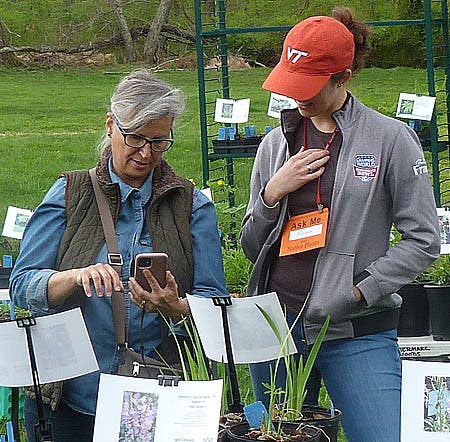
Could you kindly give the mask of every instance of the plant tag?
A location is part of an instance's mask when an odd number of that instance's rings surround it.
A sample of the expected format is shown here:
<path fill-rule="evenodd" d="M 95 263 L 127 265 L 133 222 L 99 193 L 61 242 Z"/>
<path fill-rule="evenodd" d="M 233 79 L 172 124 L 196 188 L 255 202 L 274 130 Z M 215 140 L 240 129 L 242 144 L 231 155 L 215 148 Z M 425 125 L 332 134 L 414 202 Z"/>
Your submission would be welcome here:
<path fill-rule="evenodd" d="M 260 428 L 265 418 L 268 414 L 267 409 L 261 401 L 257 401 L 253 403 L 245 406 L 244 407 L 244 413 L 249 424 L 250 428 Z"/>

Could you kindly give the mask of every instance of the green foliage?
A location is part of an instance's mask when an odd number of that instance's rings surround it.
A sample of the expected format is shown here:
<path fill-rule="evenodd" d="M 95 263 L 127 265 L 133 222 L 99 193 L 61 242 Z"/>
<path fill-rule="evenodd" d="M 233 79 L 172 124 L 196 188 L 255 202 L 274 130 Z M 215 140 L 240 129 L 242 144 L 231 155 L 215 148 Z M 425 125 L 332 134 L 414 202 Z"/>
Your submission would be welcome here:
<path fill-rule="evenodd" d="M 204 381 L 216 379 L 222 379 L 223 383 L 221 409 L 223 415 L 227 412 L 229 408 L 228 400 L 230 396 L 231 388 L 226 364 L 222 363 L 216 363 L 208 359 L 204 352 L 198 332 L 192 317 L 188 316 L 184 321 L 184 328 L 189 338 L 189 345 L 185 340 L 183 350 L 176 333 L 173 333 L 176 343 L 183 371 L 183 376 L 185 380 L 189 380 Z M 173 325 L 170 326 L 173 331 Z"/>
<path fill-rule="evenodd" d="M 9 303 L 7 304 L 0 304 L 0 322 L 10 321 L 11 317 L 10 316 L 10 305 Z M 15 312 L 16 319 L 26 317 L 30 316 L 29 315 L 29 311 L 26 309 L 19 307 L 15 306 L 14 310 Z"/>
<path fill-rule="evenodd" d="M 181 352 L 181 355 L 186 354 L 189 370 L 184 372 L 185 380 L 209 380 L 211 377 L 211 370 L 205 357 L 198 332 L 191 317 L 189 317 L 185 322 L 185 329 L 187 332 L 192 345 L 188 345 L 187 342 L 184 342 L 184 353 Z"/>
<path fill-rule="evenodd" d="M 421 67 L 426 67 L 426 55 L 425 36 L 423 27 L 410 25 L 406 26 L 400 26 L 376 28 L 371 38 L 372 49 L 368 62 L 368 66 L 376 66 L 382 68 L 390 68 L 398 66 Z"/>
<path fill-rule="evenodd" d="M 224 267 L 228 292 L 240 296 L 245 296 L 248 283 L 253 267 L 253 265 L 244 254 L 241 246 L 230 241 L 225 241 L 222 248 Z"/>
<path fill-rule="evenodd" d="M 390 246 L 392 247 L 398 243 L 401 240 L 402 236 L 400 232 L 393 226 L 391 227 L 390 238 Z"/>
<path fill-rule="evenodd" d="M 5 255 L 12 255 L 13 259 L 13 263 L 17 257 L 20 245 L 20 241 L 16 239 L 8 238 L 0 238 L 0 261 L 4 254 Z"/>
<path fill-rule="evenodd" d="M 446 285 L 450 284 L 450 255 L 446 254 L 440 256 L 423 274 L 423 279 L 437 285 Z"/>
<path fill-rule="evenodd" d="M 270 326 L 280 344 L 280 352 L 275 364 L 275 368 L 270 367 L 270 382 L 263 385 L 268 389 L 269 399 L 269 408 L 264 420 L 263 431 L 270 433 L 273 426 L 273 419 L 276 418 L 281 422 L 283 420 L 296 420 L 301 419 L 301 412 L 305 398 L 307 393 L 306 388 L 307 383 L 330 322 L 330 316 L 327 317 L 317 337 L 304 365 L 302 355 L 297 362 L 294 355 L 290 354 L 288 345 L 290 337 L 295 326 L 300 318 L 299 314 L 284 337 L 271 317 L 261 306 L 257 305 L 256 306 Z M 276 385 L 276 378 L 281 361 L 284 361 L 286 369 L 286 382 L 284 390 Z M 282 430 L 280 425 L 277 429 L 277 435 Z"/>
<path fill-rule="evenodd" d="M 4 0 L 0 5 L 0 17 L 10 32 L 5 33 L 11 46 L 60 47 L 74 47 L 110 40 L 120 34 L 116 17 L 110 2 L 102 0 L 81 0 L 76 1 L 58 0 Z M 254 0 L 248 3 L 237 0 L 229 0 L 225 3 L 227 28 L 248 28 L 274 26 L 291 26 L 310 15 L 329 15 L 337 3 L 332 0 L 319 0 L 312 2 L 308 0 Z M 408 25 L 377 29 L 372 41 L 373 53 L 370 59 L 370 66 L 390 67 L 402 65 L 415 67 L 424 65 L 425 46 L 422 26 Z M 272 65 L 278 61 L 280 55 L 285 32 L 246 32 L 227 36 L 229 53 L 240 54 L 249 61 Z M 341 0 L 338 5 L 351 7 L 360 20 L 374 21 L 423 18 L 423 0 Z M 131 30 L 137 30 L 149 25 L 154 18 L 159 2 L 158 0 L 145 1 L 131 0 L 123 3 L 125 17 Z M 173 5 L 168 21 L 169 25 L 194 33 L 195 16 L 191 0 L 177 0 Z M 195 50 L 195 44 L 164 38 L 161 42 L 166 57 L 182 55 Z M 123 58 L 122 44 L 113 44 L 105 51 L 117 54 L 118 60 Z M 213 13 L 208 9 L 213 2 L 203 2 L 203 20 L 206 26 L 210 20 L 209 15 Z M 134 36 L 137 53 L 141 55 L 145 35 Z M 439 8 L 439 2 L 434 2 L 434 8 Z"/>
<path fill-rule="evenodd" d="M 22 418 L 20 419 L 19 420 L 19 435 L 14 435 L 17 437 L 16 441 L 26 441 L 26 433 L 24 419 Z M 0 435 L 6 435 L 7 433 L 7 423 L 11 420 L 9 416 L 0 416 Z"/>
<path fill-rule="evenodd" d="M 306 385 L 312 370 L 314 362 L 316 359 L 330 322 L 330 316 L 328 316 L 325 321 L 315 341 L 305 364 L 304 365 L 302 355 L 298 361 L 291 355 L 284 356 L 287 369 L 285 402 L 284 405 L 284 415 L 290 419 L 292 415 L 297 415 L 301 412 L 307 392 Z"/>

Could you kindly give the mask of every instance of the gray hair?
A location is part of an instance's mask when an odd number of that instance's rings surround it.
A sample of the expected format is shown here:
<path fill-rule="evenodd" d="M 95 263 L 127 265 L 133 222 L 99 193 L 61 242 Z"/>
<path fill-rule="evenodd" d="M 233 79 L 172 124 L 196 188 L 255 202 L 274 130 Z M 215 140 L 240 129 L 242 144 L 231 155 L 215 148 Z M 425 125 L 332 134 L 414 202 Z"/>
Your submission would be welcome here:
<path fill-rule="evenodd" d="M 184 98 L 182 92 L 178 89 L 174 88 L 164 81 L 156 77 L 148 69 L 136 69 L 128 75 L 123 78 L 116 87 L 111 99 L 111 111 L 117 118 L 122 126 L 129 131 L 137 131 L 152 121 L 169 116 L 174 120 L 183 113 L 185 106 Z M 98 147 L 101 152 L 112 143 L 106 132 Z"/>

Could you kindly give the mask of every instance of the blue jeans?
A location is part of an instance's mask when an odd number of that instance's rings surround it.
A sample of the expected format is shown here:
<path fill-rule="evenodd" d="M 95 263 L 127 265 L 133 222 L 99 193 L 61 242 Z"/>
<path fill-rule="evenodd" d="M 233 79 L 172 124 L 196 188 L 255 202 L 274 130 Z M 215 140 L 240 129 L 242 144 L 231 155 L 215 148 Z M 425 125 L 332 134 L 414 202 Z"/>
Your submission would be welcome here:
<path fill-rule="evenodd" d="M 320 382 L 319 373 L 322 377 L 334 406 L 342 411 L 342 426 L 349 442 L 400 442 L 401 363 L 397 341 L 397 330 L 390 331 L 354 338 L 329 341 L 323 343 L 315 364 L 317 371 L 308 387 L 308 396 L 304 403 L 313 404 L 317 401 Z M 270 378 L 269 367 L 273 362 L 250 364 L 250 372 L 254 388 L 255 398 L 267 404 L 267 395 L 263 394 L 266 389 L 261 386 L 261 382 L 268 382 Z M 293 334 L 299 352 L 306 352 L 301 340 L 301 326 L 297 325 Z M 284 387 L 284 382 L 279 375 L 279 386 Z"/>
<path fill-rule="evenodd" d="M 54 413 L 49 406 L 44 406 L 44 414 L 47 422 L 51 423 L 52 427 L 53 442 L 92 442 L 93 436 L 95 416 L 83 414 L 75 411 L 62 402 Z M 27 442 L 36 442 L 34 430 L 34 425 L 38 420 L 38 415 L 36 402 L 26 397 L 24 405 L 24 410 L 25 426 L 27 434 Z"/>

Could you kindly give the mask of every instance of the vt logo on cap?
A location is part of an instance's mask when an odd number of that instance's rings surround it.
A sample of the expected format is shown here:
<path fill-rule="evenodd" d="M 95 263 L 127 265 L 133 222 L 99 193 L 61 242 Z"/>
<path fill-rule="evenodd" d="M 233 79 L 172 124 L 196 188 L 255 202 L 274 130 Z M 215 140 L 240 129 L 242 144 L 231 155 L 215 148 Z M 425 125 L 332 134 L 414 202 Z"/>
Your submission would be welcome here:
<path fill-rule="evenodd" d="M 283 52 L 279 62 L 266 79 L 263 85 L 263 89 L 301 101 L 306 101 L 317 95 L 333 75 L 344 71 L 352 65 L 354 56 L 354 37 L 344 24 L 334 18 L 326 16 L 314 16 L 304 20 L 293 27 L 286 36 L 283 47 Z"/>
<path fill-rule="evenodd" d="M 292 48 L 289 46 L 288 45 L 287 52 L 287 58 L 290 62 L 294 64 L 303 56 L 307 57 L 309 54 L 309 52 L 302 51 Z"/>

